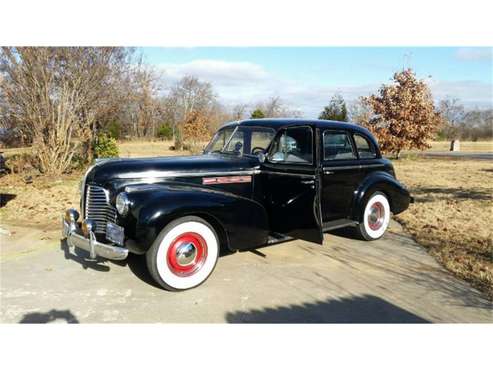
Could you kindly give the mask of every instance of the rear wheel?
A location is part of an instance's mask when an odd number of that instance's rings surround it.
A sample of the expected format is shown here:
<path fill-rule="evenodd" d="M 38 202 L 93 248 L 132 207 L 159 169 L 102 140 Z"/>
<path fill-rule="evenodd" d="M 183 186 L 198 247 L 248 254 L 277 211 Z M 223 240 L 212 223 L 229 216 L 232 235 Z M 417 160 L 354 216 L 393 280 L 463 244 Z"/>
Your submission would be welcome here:
<path fill-rule="evenodd" d="M 382 237 L 387 229 L 390 221 L 390 206 L 387 197 L 382 192 L 375 192 L 370 197 L 367 202 L 363 211 L 362 220 L 356 228 L 356 232 L 359 238 L 369 241 L 378 239 Z"/>
<path fill-rule="evenodd" d="M 196 287 L 205 281 L 213 271 L 219 255 L 219 240 L 216 233 L 211 225 L 201 218 L 193 216 L 178 219 L 170 223 L 164 228 L 156 239 L 146 255 L 147 266 L 152 277 L 164 289 L 175 291 L 184 290 Z"/>

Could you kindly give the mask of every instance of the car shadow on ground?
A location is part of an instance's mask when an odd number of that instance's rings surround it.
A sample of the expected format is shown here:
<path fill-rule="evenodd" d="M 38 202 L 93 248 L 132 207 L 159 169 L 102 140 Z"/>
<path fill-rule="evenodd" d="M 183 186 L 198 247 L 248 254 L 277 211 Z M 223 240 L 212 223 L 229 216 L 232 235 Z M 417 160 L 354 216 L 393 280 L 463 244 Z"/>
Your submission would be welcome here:
<path fill-rule="evenodd" d="M 16 198 L 18 196 L 14 194 L 0 193 L 0 208 L 1 208 L 7 205 L 8 202 Z"/>
<path fill-rule="evenodd" d="M 74 261 L 78 263 L 85 269 L 92 269 L 97 271 L 106 272 L 110 270 L 109 266 L 105 264 L 106 260 L 102 258 L 98 257 L 93 260 L 89 259 L 89 254 L 87 251 L 77 248 L 73 248 L 72 252 L 65 239 L 61 239 L 60 242 L 60 248 L 64 253 L 65 259 Z"/>
<path fill-rule="evenodd" d="M 272 308 L 267 308 L 244 311 L 236 311 L 227 313 L 225 317 L 228 323 L 429 323 L 429 321 L 395 305 L 378 297 L 371 295 L 364 295 L 338 299 L 331 299 L 324 301 L 318 301 L 296 305 L 283 306 Z"/>
<path fill-rule="evenodd" d="M 73 248 L 72 252 L 65 239 L 61 239 L 60 242 L 60 247 L 64 254 L 65 259 L 79 263 L 84 269 L 90 269 L 101 272 L 109 272 L 111 269 L 111 264 L 122 266 L 126 266 L 130 269 L 132 273 L 142 281 L 158 289 L 162 289 L 152 278 L 147 269 L 144 255 L 136 255 L 130 252 L 126 259 L 122 261 L 109 260 L 97 256 L 93 261 L 89 257 L 89 252 L 78 248 Z"/>
<path fill-rule="evenodd" d="M 25 314 L 19 322 L 20 323 L 48 323 L 56 321 L 64 321 L 67 323 L 79 323 L 79 322 L 75 315 L 69 310 L 59 310 L 53 309 L 47 312 L 32 312 Z"/>

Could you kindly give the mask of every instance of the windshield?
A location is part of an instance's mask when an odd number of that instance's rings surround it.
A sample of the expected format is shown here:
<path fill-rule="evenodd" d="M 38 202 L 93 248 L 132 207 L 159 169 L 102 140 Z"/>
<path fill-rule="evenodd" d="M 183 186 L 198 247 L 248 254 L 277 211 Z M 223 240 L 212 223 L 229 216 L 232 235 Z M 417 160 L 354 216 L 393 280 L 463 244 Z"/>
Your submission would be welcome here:
<path fill-rule="evenodd" d="M 207 153 L 212 153 L 216 152 L 225 153 L 229 153 L 239 155 L 247 154 L 248 155 L 255 155 L 261 152 L 265 152 L 273 138 L 275 134 L 275 130 L 270 128 L 260 127 L 253 127 L 238 126 L 234 127 L 227 127 L 218 131 L 214 136 L 204 151 Z"/>

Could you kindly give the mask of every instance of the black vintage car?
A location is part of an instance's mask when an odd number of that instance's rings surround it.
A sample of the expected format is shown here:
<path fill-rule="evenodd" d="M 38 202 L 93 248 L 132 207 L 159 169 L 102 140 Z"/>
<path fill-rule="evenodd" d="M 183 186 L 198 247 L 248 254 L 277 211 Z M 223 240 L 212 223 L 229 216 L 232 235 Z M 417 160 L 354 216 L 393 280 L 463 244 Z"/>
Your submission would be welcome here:
<path fill-rule="evenodd" d="M 98 161 L 87 172 L 82 182 L 81 210 L 83 221 L 78 223 L 79 213 L 74 209 L 68 209 L 63 217 L 63 232 L 69 246 L 89 250 L 91 258 L 101 257 L 118 260 L 125 259 L 129 253 L 145 254 L 149 271 L 158 284 L 167 290 L 180 290 L 192 288 L 204 282 L 214 269 L 221 250 L 232 251 L 252 249 L 294 238 L 322 244 L 324 231 L 352 226 L 359 237 L 366 240 L 381 238 L 388 226 L 391 214 L 403 212 L 412 200 L 408 191 L 397 181 L 391 162 L 381 156 L 377 143 L 367 130 L 355 124 L 318 120 L 276 119 L 260 119 L 229 123 L 220 128 L 202 154 L 197 156 L 132 159 L 105 159 Z"/>

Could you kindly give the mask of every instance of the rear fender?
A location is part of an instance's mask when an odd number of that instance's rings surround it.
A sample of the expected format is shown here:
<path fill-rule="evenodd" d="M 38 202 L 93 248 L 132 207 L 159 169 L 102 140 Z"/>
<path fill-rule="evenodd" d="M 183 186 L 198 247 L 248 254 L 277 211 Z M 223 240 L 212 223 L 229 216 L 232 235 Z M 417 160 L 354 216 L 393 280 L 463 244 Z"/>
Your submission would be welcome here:
<path fill-rule="evenodd" d="M 377 191 L 384 193 L 387 197 L 389 201 L 391 210 L 393 214 L 401 213 L 407 209 L 411 200 L 410 193 L 397 179 L 387 172 L 379 171 L 368 175 L 357 190 L 353 199 L 352 215 L 352 219 L 358 222 L 362 221 L 362 212 L 369 197 Z"/>

